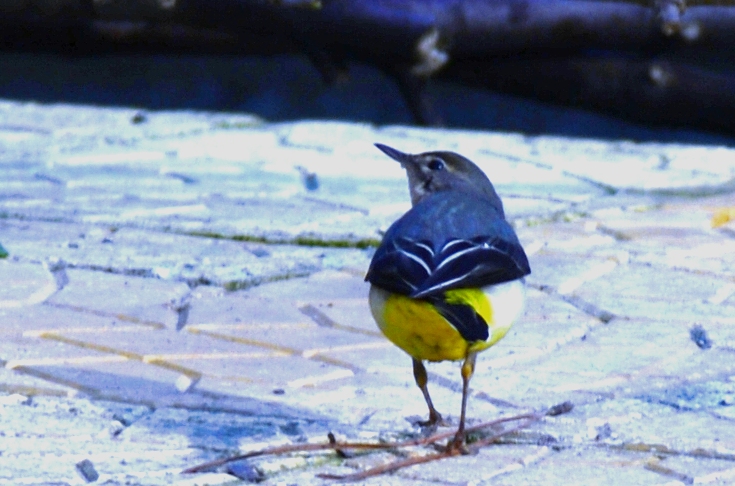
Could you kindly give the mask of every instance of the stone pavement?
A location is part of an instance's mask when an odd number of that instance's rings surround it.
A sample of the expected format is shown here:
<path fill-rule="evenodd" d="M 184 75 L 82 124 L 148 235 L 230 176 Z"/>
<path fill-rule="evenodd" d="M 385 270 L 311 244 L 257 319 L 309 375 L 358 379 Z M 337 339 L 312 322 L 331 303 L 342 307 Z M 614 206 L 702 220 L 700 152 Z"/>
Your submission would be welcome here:
<path fill-rule="evenodd" d="M 368 484 L 735 484 L 735 222 L 712 228 L 710 221 L 718 209 L 735 206 L 735 149 L 651 144 L 309 121 L 273 124 L 245 115 L 173 112 L 0 102 L 0 242 L 10 255 L 0 261 L 0 479 L 3 484 L 242 484 L 263 479 L 268 484 L 322 484 L 316 473 L 347 473 L 398 458 L 396 453 L 369 453 L 343 460 L 328 452 L 262 458 L 205 473 L 183 476 L 180 470 L 201 462 L 277 444 L 326 440 L 327 431 L 348 440 L 395 440 L 420 433 L 411 422 L 427 412 L 413 381 L 410 360 L 380 335 L 369 313 L 363 276 L 380 232 L 410 206 L 402 169 L 370 145 L 378 141 L 406 151 L 453 149 L 476 161 L 496 184 L 531 260 L 527 310 L 506 338 L 479 358 L 468 410 L 472 423 L 572 401 L 573 412 L 537 422 L 481 452 L 414 467 L 364 482 Z M 457 363 L 429 364 L 431 390 L 438 409 L 457 422 L 461 382 Z"/>

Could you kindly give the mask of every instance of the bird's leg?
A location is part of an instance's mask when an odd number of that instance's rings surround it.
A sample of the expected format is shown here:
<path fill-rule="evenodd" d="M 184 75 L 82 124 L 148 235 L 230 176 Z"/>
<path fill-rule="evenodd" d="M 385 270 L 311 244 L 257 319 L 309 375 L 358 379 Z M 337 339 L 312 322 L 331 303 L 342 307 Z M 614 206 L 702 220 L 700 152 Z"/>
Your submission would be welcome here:
<path fill-rule="evenodd" d="M 466 408 L 469 389 L 469 382 L 474 372 L 476 360 L 477 352 L 469 352 L 462 365 L 461 369 L 461 373 L 463 381 L 463 386 L 460 421 L 458 429 L 453 440 L 448 445 L 447 450 L 450 452 L 463 452 L 465 441 L 465 430 Z"/>
<path fill-rule="evenodd" d="M 428 391 L 427 382 L 428 384 L 428 378 L 426 369 L 422 361 L 417 359 L 413 358 L 413 370 L 415 381 L 422 393 L 429 409 L 429 419 L 424 422 L 419 422 L 419 425 L 424 426 L 432 426 L 441 423 L 443 419 L 441 415 L 434 407 Z"/>

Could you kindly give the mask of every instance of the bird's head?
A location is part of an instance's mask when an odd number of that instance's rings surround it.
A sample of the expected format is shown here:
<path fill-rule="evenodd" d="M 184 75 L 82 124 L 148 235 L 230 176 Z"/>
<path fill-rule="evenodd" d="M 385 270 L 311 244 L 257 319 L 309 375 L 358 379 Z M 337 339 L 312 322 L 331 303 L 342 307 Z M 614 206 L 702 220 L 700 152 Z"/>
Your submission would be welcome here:
<path fill-rule="evenodd" d="M 401 163 L 402 167 L 407 171 L 412 204 L 415 205 L 427 196 L 440 191 L 451 190 L 466 191 L 485 196 L 492 200 L 500 203 L 500 200 L 492 184 L 484 172 L 471 161 L 463 156 L 453 152 L 445 151 L 426 152 L 418 154 L 407 154 L 385 145 L 376 143 L 376 147 L 393 159 Z"/>

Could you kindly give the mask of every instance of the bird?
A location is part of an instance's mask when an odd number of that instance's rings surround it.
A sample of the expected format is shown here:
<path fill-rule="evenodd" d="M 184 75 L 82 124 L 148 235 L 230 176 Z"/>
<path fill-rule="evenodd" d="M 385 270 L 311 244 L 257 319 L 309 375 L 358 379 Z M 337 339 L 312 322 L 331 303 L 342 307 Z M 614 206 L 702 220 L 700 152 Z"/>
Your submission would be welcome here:
<path fill-rule="evenodd" d="M 459 425 L 454 437 L 447 444 L 447 451 L 466 452 L 465 422 L 470 379 L 474 372 L 477 355 L 503 338 L 522 311 L 525 297 L 524 277 L 531 273 L 527 256 L 513 228 L 506 219 L 503 204 L 492 183 L 481 169 L 466 157 L 450 151 L 437 151 L 409 154 L 376 142 L 377 148 L 396 161 L 406 170 L 412 207 L 388 228 L 370 263 L 365 280 L 370 283 L 369 302 L 372 315 L 383 334 L 412 358 L 414 380 L 422 393 L 429 410 L 429 418 L 421 426 L 435 426 L 443 423 L 443 418 L 433 405 L 428 389 L 428 375 L 424 362 L 461 361 L 462 397 Z"/>

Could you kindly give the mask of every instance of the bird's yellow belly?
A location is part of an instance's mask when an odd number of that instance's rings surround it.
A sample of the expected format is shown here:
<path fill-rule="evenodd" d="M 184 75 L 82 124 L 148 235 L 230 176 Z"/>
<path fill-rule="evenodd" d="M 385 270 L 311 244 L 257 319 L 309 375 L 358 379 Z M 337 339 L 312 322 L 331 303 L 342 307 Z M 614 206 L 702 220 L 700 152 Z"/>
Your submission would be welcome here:
<path fill-rule="evenodd" d="M 495 319 L 492 295 L 480 289 L 471 290 L 471 296 L 483 309 L 480 313 L 490 326 L 488 341 L 467 342 L 458 331 L 427 302 L 388 292 L 372 285 L 369 299 L 372 313 L 378 325 L 387 338 L 415 359 L 432 361 L 461 360 L 467 357 L 469 351 L 481 351 L 494 344 L 505 335 L 522 308 L 522 283 L 518 282 L 518 287 L 512 287 L 520 298 L 510 299 L 509 304 L 517 309 L 507 309 L 499 314 L 502 320 Z M 506 310 L 512 310 L 512 317 Z"/>

